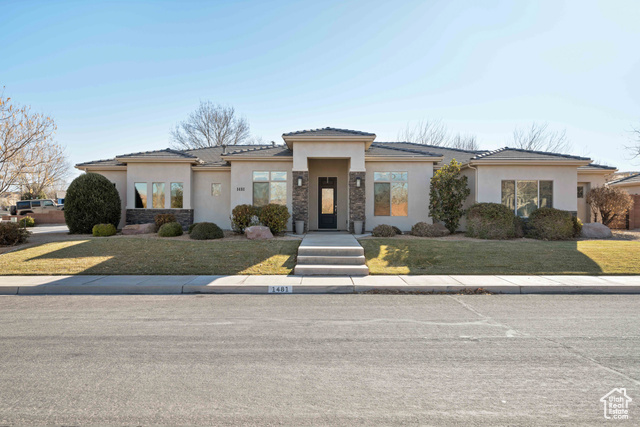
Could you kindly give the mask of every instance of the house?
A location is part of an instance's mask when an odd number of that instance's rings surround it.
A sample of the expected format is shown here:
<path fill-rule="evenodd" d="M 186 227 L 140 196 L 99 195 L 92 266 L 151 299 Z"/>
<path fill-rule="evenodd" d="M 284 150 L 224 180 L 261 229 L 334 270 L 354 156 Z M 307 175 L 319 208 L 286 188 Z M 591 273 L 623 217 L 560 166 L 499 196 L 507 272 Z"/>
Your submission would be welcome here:
<path fill-rule="evenodd" d="M 640 172 L 635 174 L 631 175 L 609 182 L 607 185 L 614 187 L 620 188 L 626 192 L 631 195 L 640 195 Z"/>
<path fill-rule="evenodd" d="M 403 142 L 377 142 L 375 133 L 330 128 L 284 133 L 284 145 L 250 145 L 182 150 L 169 149 L 120 155 L 112 159 L 87 162 L 76 165 L 77 169 L 101 174 L 111 180 L 120 194 L 123 208 L 121 224 L 152 222 L 155 214 L 172 212 L 184 226 L 194 222 L 209 221 L 229 230 L 231 211 L 236 205 L 278 203 L 286 205 L 293 214 L 288 226 L 291 231 L 295 221 L 304 221 L 306 230 L 354 230 L 354 221 L 363 221 L 366 231 L 380 224 L 390 224 L 406 231 L 419 221 L 432 222 L 429 212 L 430 181 L 435 171 L 453 159 L 462 163 L 462 173 L 468 177 L 471 193 L 467 205 L 477 202 L 493 202 L 506 204 L 518 215 L 526 217 L 537 207 L 548 206 L 570 211 L 586 222 L 590 221 L 588 210 L 580 202 L 590 187 L 604 185 L 606 176 L 616 169 L 598 165 L 584 157 L 507 148 L 491 151 L 472 151 Z"/>

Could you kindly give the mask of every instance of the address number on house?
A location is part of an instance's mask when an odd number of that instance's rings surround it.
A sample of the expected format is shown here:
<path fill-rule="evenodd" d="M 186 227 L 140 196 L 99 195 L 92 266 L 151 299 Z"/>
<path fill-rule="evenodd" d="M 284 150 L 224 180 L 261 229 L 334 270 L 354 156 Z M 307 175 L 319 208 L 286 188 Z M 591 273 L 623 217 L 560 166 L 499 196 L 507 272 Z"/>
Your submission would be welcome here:
<path fill-rule="evenodd" d="M 269 286 L 268 291 L 268 293 L 292 293 L 294 287 L 290 286 Z"/>

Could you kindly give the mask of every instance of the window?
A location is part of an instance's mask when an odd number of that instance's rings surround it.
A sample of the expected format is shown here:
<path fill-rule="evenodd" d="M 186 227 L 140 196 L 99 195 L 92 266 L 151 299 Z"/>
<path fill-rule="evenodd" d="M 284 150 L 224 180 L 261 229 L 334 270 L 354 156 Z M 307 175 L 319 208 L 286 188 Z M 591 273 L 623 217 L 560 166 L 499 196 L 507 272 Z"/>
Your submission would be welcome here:
<path fill-rule="evenodd" d="M 374 216 L 408 216 L 408 172 L 374 172 Z"/>
<path fill-rule="evenodd" d="M 154 182 L 152 185 L 153 194 L 152 192 L 152 207 L 155 209 L 163 209 L 165 206 L 165 183 L 158 183 Z"/>
<path fill-rule="evenodd" d="M 581 199 L 584 198 L 584 186 L 578 186 L 577 189 L 577 198 Z"/>
<path fill-rule="evenodd" d="M 39 207 L 41 206 L 41 202 L 39 201 L 32 201 L 32 207 Z"/>
<path fill-rule="evenodd" d="M 183 183 L 171 183 L 171 208 L 176 209 L 183 209 Z"/>
<path fill-rule="evenodd" d="M 45 200 L 44 202 L 43 200 L 43 206 L 54 206 L 53 202 L 49 200 Z"/>
<path fill-rule="evenodd" d="M 287 198 L 287 172 L 281 171 L 253 171 L 253 205 L 257 207 L 264 206 L 270 203 L 280 204 L 285 205 Z"/>
<path fill-rule="evenodd" d="M 147 183 L 134 183 L 135 195 L 135 208 L 147 208 Z"/>
<path fill-rule="evenodd" d="M 212 183 L 211 194 L 211 195 L 216 197 L 221 196 L 222 184 L 220 183 Z"/>
<path fill-rule="evenodd" d="M 527 218 L 537 207 L 553 207 L 553 181 L 521 180 L 508 180 L 502 181 L 501 190 L 501 196 L 502 204 L 513 210 L 517 216 Z"/>
<path fill-rule="evenodd" d="M 21 209 L 28 209 L 31 207 L 30 202 L 26 201 L 28 202 L 18 202 L 16 203 L 16 207 L 18 210 Z"/>

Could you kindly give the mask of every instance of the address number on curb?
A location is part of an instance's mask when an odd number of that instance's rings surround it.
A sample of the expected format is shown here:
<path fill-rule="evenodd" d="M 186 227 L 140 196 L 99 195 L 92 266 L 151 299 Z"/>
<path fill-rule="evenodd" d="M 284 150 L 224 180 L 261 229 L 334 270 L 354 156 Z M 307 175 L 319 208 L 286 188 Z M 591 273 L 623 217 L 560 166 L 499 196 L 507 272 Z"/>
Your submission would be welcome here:
<path fill-rule="evenodd" d="M 269 286 L 268 291 L 268 293 L 292 293 L 294 287 L 290 286 Z"/>

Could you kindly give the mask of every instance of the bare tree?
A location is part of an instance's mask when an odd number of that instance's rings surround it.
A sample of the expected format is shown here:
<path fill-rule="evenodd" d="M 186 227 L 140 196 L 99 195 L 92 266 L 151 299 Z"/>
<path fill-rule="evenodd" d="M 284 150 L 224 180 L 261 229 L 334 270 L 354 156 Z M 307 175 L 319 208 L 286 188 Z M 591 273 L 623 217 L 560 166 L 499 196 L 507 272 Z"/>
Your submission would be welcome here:
<path fill-rule="evenodd" d="M 22 188 L 27 192 L 36 195 L 51 193 L 55 187 L 65 180 L 69 174 L 70 166 L 64 148 L 59 144 L 52 142 L 43 142 L 35 145 L 28 150 L 25 161 L 27 165 L 23 172 L 18 178 L 18 182 Z"/>
<path fill-rule="evenodd" d="M 56 125 L 52 119 L 41 114 L 32 113 L 29 106 L 19 106 L 12 104 L 10 98 L 5 98 L 3 93 L 0 93 L 0 193 L 4 193 L 16 185 L 19 178 L 27 168 L 36 168 L 40 160 L 31 155 L 33 150 L 38 146 L 45 145 L 50 142 L 56 129 Z"/>
<path fill-rule="evenodd" d="M 517 127 L 513 132 L 513 138 L 514 148 L 517 148 L 536 151 L 540 151 L 560 153 L 571 151 L 572 145 L 567 138 L 566 133 L 566 129 L 561 131 L 554 131 L 550 130 L 547 123 L 539 123 L 533 122 L 529 127 Z"/>
<path fill-rule="evenodd" d="M 236 145 L 244 143 L 250 136 L 248 123 L 245 118 L 236 116 L 234 107 L 214 104 L 210 101 L 201 101 L 199 107 L 189 115 L 188 119 L 178 124 L 170 134 L 172 146 L 178 149 L 193 149 L 225 145 Z"/>
<path fill-rule="evenodd" d="M 398 133 L 398 141 L 404 141 L 437 146 L 444 146 L 448 139 L 448 131 L 445 125 L 439 120 L 422 120 L 413 126 L 408 122 L 405 130 Z"/>
<path fill-rule="evenodd" d="M 462 135 L 459 133 L 449 139 L 445 145 L 448 147 L 453 148 L 470 151 L 476 151 L 480 149 L 477 140 L 476 136 L 471 134 L 466 135 Z"/>
<path fill-rule="evenodd" d="M 633 127 L 631 131 L 632 138 L 633 142 L 633 145 L 628 146 L 624 147 L 630 152 L 632 158 L 639 158 L 640 156 L 640 127 Z"/>

